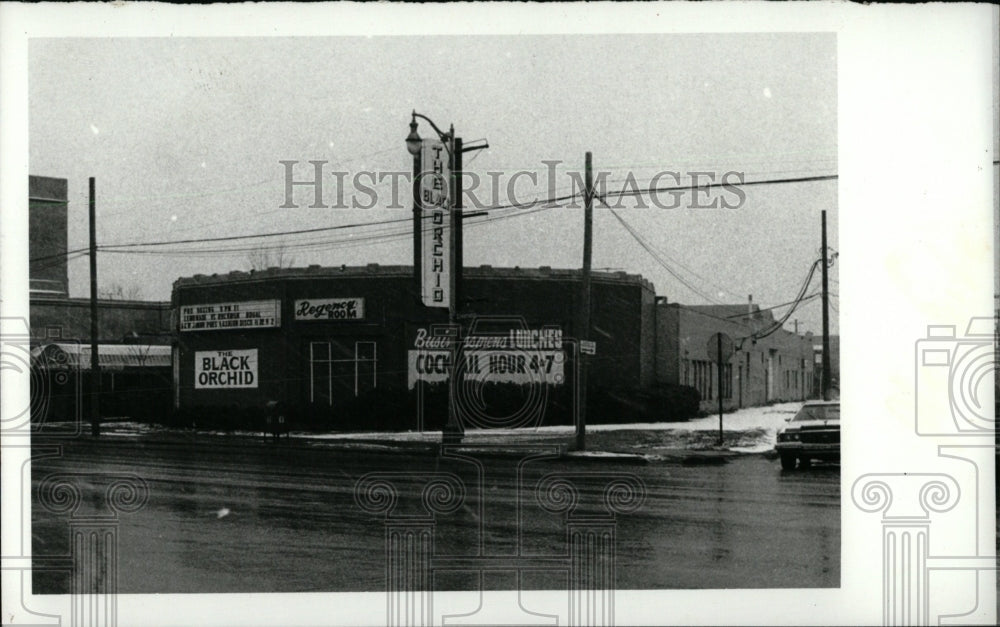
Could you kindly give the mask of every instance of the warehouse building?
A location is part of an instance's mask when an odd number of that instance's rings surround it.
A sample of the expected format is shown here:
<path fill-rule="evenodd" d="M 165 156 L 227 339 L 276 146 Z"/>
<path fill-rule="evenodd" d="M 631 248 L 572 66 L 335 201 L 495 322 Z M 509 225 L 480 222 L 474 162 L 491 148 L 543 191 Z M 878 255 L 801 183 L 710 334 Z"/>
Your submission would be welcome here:
<path fill-rule="evenodd" d="M 238 415 L 277 404 L 334 428 L 351 415 L 359 427 L 385 403 L 398 419 L 391 426 L 416 429 L 433 425 L 411 411 L 416 396 L 440 394 L 450 366 L 450 336 L 446 310 L 423 307 L 412 266 L 359 266 L 287 268 L 182 278 L 175 281 L 172 297 L 176 325 L 173 358 L 176 408 L 210 414 L 212 408 L 229 408 Z M 571 422 L 577 388 L 581 273 L 577 270 L 502 268 L 464 268 L 460 298 L 465 351 L 459 363 L 461 385 L 480 384 L 490 390 L 506 388 L 530 397 L 542 388 L 549 411 L 545 422 Z M 758 311 L 760 321 L 736 320 L 656 300 L 653 284 L 639 276 L 621 272 L 593 272 L 591 336 L 597 353 L 588 358 L 589 407 L 610 407 L 602 402 L 614 398 L 622 412 L 636 411 L 631 418 L 656 419 L 665 399 L 683 385 L 699 389 L 706 407 L 719 393 L 706 378 L 714 366 L 705 366 L 704 340 L 722 325 L 738 340 L 767 324 L 768 316 Z M 811 376 L 811 342 L 781 330 L 734 356 L 724 395 L 731 407 L 805 397 Z M 476 402 L 491 403 L 474 394 Z"/>
<path fill-rule="evenodd" d="M 733 340 L 737 350 L 723 367 L 721 392 L 724 408 L 734 408 L 763 405 L 775 402 L 804 400 L 813 396 L 813 342 L 811 334 L 803 336 L 787 331 L 777 325 L 771 311 L 763 311 L 752 303 L 737 305 L 686 306 L 660 299 L 657 303 L 657 373 L 661 381 L 695 387 L 700 393 L 702 410 L 710 411 L 717 408 L 720 394 L 717 363 L 712 360 L 708 352 L 710 338 L 717 332 L 725 333 Z"/>

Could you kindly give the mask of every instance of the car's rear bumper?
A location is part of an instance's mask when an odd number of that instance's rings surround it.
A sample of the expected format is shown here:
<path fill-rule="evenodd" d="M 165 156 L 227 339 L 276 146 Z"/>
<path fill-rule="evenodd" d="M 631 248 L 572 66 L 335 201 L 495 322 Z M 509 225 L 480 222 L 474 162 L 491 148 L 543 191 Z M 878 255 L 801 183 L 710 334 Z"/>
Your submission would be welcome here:
<path fill-rule="evenodd" d="M 804 454 L 829 456 L 834 457 L 839 456 L 840 451 L 840 447 L 839 443 L 813 443 L 791 442 L 782 442 L 776 444 L 775 448 L 778 453 L 787 453 Z"/>

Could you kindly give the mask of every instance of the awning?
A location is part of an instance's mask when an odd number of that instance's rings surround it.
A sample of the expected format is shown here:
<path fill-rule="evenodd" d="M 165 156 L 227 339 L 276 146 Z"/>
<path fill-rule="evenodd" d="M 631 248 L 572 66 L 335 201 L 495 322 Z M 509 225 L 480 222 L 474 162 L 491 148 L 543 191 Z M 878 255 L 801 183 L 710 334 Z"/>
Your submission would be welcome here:
<path fill-rule="evenodd" d="M 171 347 L 167 345 L 129 344 L 99 344 L 98 349 L 98 360 L 100 369 L 119 370 L 126 368 L 159 368 L 171 366 Z M 91 345 L 68 343 L 51 343 L 35 347 L 31 352 L 33 360 L 39 367 L 51 369 L 89 370 L 91 363 Z"/>

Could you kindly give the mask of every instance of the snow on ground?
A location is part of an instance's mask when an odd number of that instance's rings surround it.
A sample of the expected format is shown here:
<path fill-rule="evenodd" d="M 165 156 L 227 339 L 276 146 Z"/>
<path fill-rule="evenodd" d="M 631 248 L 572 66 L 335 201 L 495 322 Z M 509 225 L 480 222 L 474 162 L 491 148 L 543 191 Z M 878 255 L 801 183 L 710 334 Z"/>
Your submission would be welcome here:
<path fill-rule="evenodd" d="M 779 428 L 801 408 L 803 402 L 792 402 L 760 407 L 744 408 L 732 413 L 723 413 L 723 423 L 724 429 L 745 430 L 761 428 L 775 431 Z M 718 413 L 683 423 L 663 423 L 667 427 L 680 430 L 707 430 L 718 429 Z M 594 425 L 595 430 L 601 426 Z"/>
<path fill-rule="evenodd" d="M 587 425 L 587 434 L 593 434 L 603 445 L 618 448 L 647 448 L 651 449 L 680 448 L 706 449 L 714 448 L 719 426 L 718 414 L 681 422 L 610 424 Z M 730 451 L 746 453 L 758 453 L 773 450 L 777 431 L 801 408 L 801 401 L 761 407 L 746 408 L 723 415 L 723 431 Z M 409 432 L 339 432 L 319 434 L 292 433 L 291 437 L 337 440 L 384 440 L 402 442 L 438 442 L 441 438 L 441 431 Z M 508 441 L 540 435 L 552 437 L 569 436 L 575 431 L 573 426 L 545 426 L 534 429 L 507 429 L 467 430 L 463 439 L 465 443 Z M 637 442 L 637 437 L 630 437 L 628 433 L 644 432 L 649 436 Z"/>
<path fill-rule="evenodd" d="M 654 455 L 665 449 L 718 450 L 717 439 L 719 424 L 718 414 L 714 414 L 684 422 L 609 424 L 587 425 L 588 444 L 608 453 L 645 453 Z M 745 408 L 723 415 L 724 448 L 734 452 L 749 453 L 765 452 L 773 449 L 777 430 L 802 407 L 801 401 L 760 407 Z M 574 426 L 547 426 L 534 429 L 507 429 L 467 430 L 463 442 L 467 444 L 486 443 L 494 444 L 536 442 L 542 439 L 562 440 L 574 434 Z M 408 432 L 291 432 L 289 437 L 313 440 L 387 442 L 440 443 L 442 435 L 440 431 Z M 130 421 L 104 423 L 104 429 L 109 435 L 130 436 L 161 430 L 163 428 Z M 207 430 L 198 432 L 213 435 L 261 436 L 260 432 L 236 431 L 227 433 Z"/>

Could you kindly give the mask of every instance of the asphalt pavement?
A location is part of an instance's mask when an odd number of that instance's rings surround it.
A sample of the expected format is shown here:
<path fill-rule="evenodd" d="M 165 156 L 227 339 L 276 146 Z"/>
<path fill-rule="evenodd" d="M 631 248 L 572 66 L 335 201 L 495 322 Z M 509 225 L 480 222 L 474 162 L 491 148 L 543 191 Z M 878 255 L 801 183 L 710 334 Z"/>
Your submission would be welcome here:
<path fill-rule="evenodd" d="M 644 454 L 642 464 L 628 458 L 581 459 L 563 456 L 559 437 L 528 443 L 505 442 L 502 446 L 472 445 L 440 451 L 434 442 L 342 444 L 308 440 L 162 434 L 63 441 L 59 454 L 33 461 L 33 554 L 41 557 L 69 555 L 69 513 L 54 514 L 38 504 L 38 486 L 50 475 L 69 472 L 82 497 L 76 516 L 108 513 L 105 491 L 116 475 L 133 474 L 148 486 L 148 500 L 138 512 L 120 514 L 115 524 L 119 546 L 119 592 L 128 593 L 375 591 L 386 589 L 386 525 L 410 517 L 427 520 L 427 482 L 445 474 L 458 479 L 460 498 L 442 506 L 433 520 L 434 556 L 494 556 L 514 563 L 522 556 L 549 558 L 555 570 L 525 572 L 523 588 L 557 588 L 566 586 L 567 524 L 591 519 L 614 528 L 614 570 L 617 589 L 836 587 L 840 585 L 840 474 L 838 465 L 816 465 L 810 470 L 785 472 L 769 457 L 707 449 L 695 453 L 666 450 Z M 357 494 L 360 479 L 379 472 L 396 490 L 396 506 L 388 513 L 364 508 Z M 475 589 L 478 577 L 453 559 L 434 562 L 436 589 Z M 66 592 L 70 574 L 54 570 L 36 572 L 33 586 L 38 593 Z M 553 478 L 568 482 L 577 504 L 570 510 L 551 507 L 567 494 L 553 488 Z M 502 577 L 486 579 L 488 587 L 514 587 Z"/>

